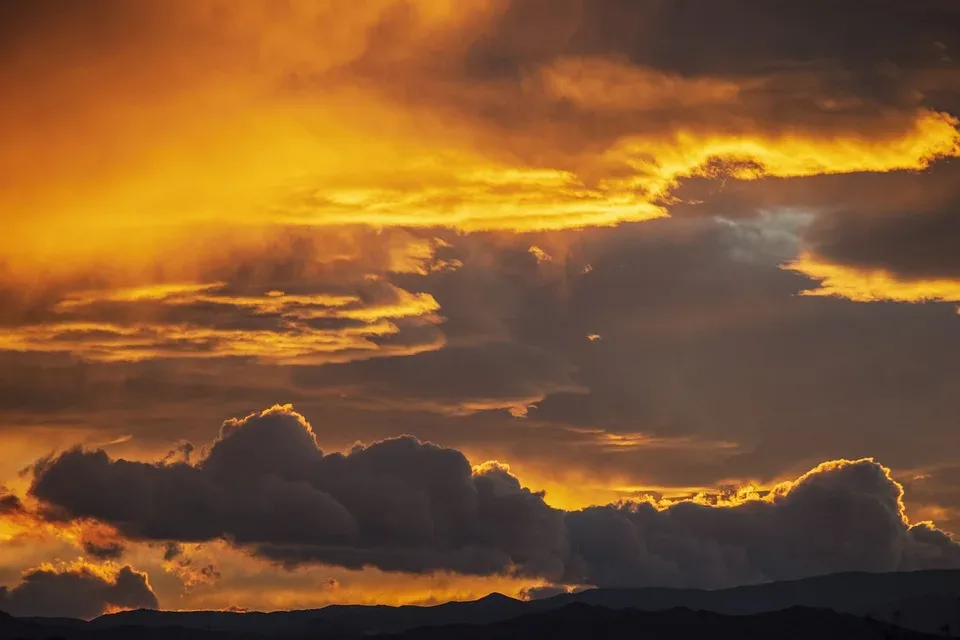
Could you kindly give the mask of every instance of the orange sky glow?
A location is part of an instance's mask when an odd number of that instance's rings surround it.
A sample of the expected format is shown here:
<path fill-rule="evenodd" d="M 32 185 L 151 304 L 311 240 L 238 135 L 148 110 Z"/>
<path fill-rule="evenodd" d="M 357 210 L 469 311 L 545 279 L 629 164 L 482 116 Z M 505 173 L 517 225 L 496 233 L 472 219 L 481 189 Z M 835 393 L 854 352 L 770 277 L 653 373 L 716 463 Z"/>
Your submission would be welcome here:
<path fill-rule="evenodd" d="M 93 0 L 89 3 L 11 2 L 0 11 L 0 138 L 0 586 L 13 587 L 34 575 L 83 575 L 112 586 L 132 573 L 165 609 L 288 609 L 339 603 L 423 604 L 478 598 L 494 591 L 525 598 L 534 587 L 613 585 L 724 586 L 801 575 L 787 562 L 753 566 L 750 544 L 683 518 L 768 518 L 784 531 L 816 531 L 818 490 L 882 510 L 893 542 L 863 547 L 901 555 L 823 560 L 825 570 L 950 566 L 960 554 L 960 479 L 952 397 L 960 376 L 960 226 L 960 65 L 960 12 L 939 0 L 893 3 L 878 11 L 878 32 L 852 44 L 830 32 L 815 41 L 797 37 L 801 17 L 740 0 L 724 10 L 691 0 L 689 13 L 655 0 L 529 0 L 245 0 Z M 818 24 L 862 24 L 869 17 L 817 0 Z M 860 540 L 856 521 L 841 518 L 826 538 Z M 231 494 L 236 469 L 251 469 L 243 501 Z M 619 546 L 629 561 L 590 556 L 594 549 Z M 277 530 L 253 524 L 271 513 Z"/>

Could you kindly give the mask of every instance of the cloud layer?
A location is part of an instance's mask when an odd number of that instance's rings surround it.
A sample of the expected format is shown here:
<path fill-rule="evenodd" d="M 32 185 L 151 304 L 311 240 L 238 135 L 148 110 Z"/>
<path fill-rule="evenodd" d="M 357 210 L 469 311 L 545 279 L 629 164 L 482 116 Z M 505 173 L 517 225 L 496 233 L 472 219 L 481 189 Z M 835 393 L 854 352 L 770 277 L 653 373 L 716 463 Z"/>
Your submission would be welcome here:
<path fill-rule="evenodd" d="M 841 7 L 819 1 L 800 10 L 786 4 L 739 1 L 721 9 L 702 0 L 677 3 L 563 0 L 558 3 L 480 0 L 428 3 L 382 0 L 347 9 L 327 3 L 290 2 L 281 9 L 259 0 L 240 7 L 222 0 L 204 0 L 174 8 L 152 1 L 129 7 L 111 0 L 96 0 L 79 9 L 51 3 L 7 9 L 2 44 L 9 61 L 0 84 L 22 90 L 2 111 L 10 139 L 3 153 L 5 250 L 16 269 L 59 257 L 47 270 L 106 255 L 131 264 L 166 254 L 198 234 L 215 243 L 223 226 L 254 236 L 269 225 L 450 227 L 462 230 L 538 231 L 646 220 L 666 215 L 678 182 L 694 177 L 780 178 L 925 169 L 935 158 L 955 156 L 960 149 L 953 103 L 942 98 L 943 88 L 955 87 L 956 9 L 941 0 L 857 2 Z M 41 241 L 38 226 L 56 223 L 63 233 Z M 700 42 L 712 55 L 693 54 L 688 42 Z M 866 21 L 877 26 L 867 34 L 857 27 Z M 85 243 L 71 241 L 83 229 Z M 851 46 L 848 32 L 862 36 Z"/>
<path fill-rule="evenodd" d="M 291 566 L 315 562 L 358 568 L 364 566 L 414 573 L 442 570 L 478 574 L 514 573 L 574 584 L 716 587 L 850 570 L 875 571 L 960 567 L 960 544 L 930 524 L 909 525 L 904 513 L 901 488 L 883 467 L 871 460 L 827 462 L 794 481 L 775 486 L 771 491 L 718 504 L 687 501 L 658 505 L 646 500 L 566 512 L 552 508 L 497 462 L 472 468 L 463 453 L 404 437 L 357 446 L 346 454 L 321 452 L 309 423 L 289 407 L 278 406 L 225 424 L 206 456 L 195 465 L 134 462 L 112 459 L 106 452 L 74 449 L 36 463 L 31 493 L 45 504 L 49 518 L 92 518 L 114 526 L 122 535 L 141 540 L 198 541 L 225 539 L 256 554 Z"/>

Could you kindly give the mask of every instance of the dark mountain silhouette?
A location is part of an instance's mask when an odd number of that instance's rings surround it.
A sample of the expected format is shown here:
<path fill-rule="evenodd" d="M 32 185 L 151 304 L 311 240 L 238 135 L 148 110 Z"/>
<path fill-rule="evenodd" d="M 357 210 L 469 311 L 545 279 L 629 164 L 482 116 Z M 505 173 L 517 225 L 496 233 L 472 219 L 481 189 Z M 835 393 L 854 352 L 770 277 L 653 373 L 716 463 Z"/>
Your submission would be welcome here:
<path fill-rule="evenodd" d="M 768 629 L 797 617 L 801 629 L 803 624 L 857 628 L 849 633 L 874 633 L 863 637 L 883 638 L 877 630 L 890 631 L 889 624 L 942 637 L 948 628 L 960 633 L 960 571 L 923 571 L 880 574 L 850 573 L 712 591 L 656 588 L 628 589 L 595 589 L 524 602 L 497 593 L 472 602 L 453 602 L 435 606 L 384 606 L 336 605 L 314 610 L 239 613 L 235 612 L 180 612 L 141 610 L 105 615 L 89 622 L 59 619 L 2 619 L 0 638 L 23 637 L 120 638 L 136 630 L 138 637 L 215 637 L 284 636 L 343 637 L 378 634 L 399 634 L 405 638 L 433 637 L 430 627 L 456 635 L 472 633 L 471 629 L 505 625 L 504 634 L 524 623 L 549 627 L 556 621 L 572 616 L 572 625 L 580 614 L 608 621 L 614 627 L 626 623 L 624 616 L 642 615 L 635 622 L 652 625 L 681 620 L 692 629 L 707 619 L 734 629 L 739 623 Z M 24 625 L 18 636 L 7 631 Z M 643 612 L 665 614 L 644 617 Z"/>
<path fill-rule="evenodd" d="M 484 626 L 466 625 L 421 628 L 390 637 L 399 640 L 486 640 L 493 638 L 504 640 L 595 638 L 661 640 L 746 640 L 775 638 L 779 640 L 849 640 L 895 638 L 902 640 L 932 639 L 936 636 L 896 628 L 886 623 L 831 611 L 795 607 L 787 610 L 747 616 L 735 616 L 685 609 L 650 612 L 627 609 L 616 610 L 576 603 L 546 613 L 530 614 L 509 620 Z"/>
<path fill-rule="evenodd" d="M 796 607 L 781 611 L 747 616 L 736 616 L 684 609 L 651 612 L 628 609 L 616 610 L 579 603 L 574 603 L 546 612 L 526 614 L 509 620 L 483 625 L 460 624 L 413 629 L 397 634 L 377 636 L 385 640 L 486 640 L 493 638 L 508 640 L 550 639 L 555 640 L 593 638 L 662 640 L 744 640 L 776 638 L 783 640 L 878 640 L 888 638 L 900 640 L 931 640 L 937 636 L 896 628 L 888 623 L 825 610 Z M 262 634 L 173 627 L 116 626 L 111 628 L 47 626 L 37 621 L 15 619 L 8 616 L 0 619 L 0 638 L 87 640 L 169 639 L 174 640 L 261 640 L 265 638 L 315 638 L 319 640 L 351 640 L 359 636 L 340 634 Z"/>

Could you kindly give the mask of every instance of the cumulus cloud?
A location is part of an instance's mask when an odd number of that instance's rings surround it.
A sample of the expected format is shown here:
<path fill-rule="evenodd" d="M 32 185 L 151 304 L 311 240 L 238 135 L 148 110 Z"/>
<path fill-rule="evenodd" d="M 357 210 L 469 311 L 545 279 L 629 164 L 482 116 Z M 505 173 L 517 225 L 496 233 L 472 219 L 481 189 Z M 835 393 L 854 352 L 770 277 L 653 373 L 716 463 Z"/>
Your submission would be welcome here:
<path fill-rule="evenodd" d="M 45 566 L 28 571 L 17 585 L 12 587 L 0 587 L 0 609 L 15 616 L 67 617 L 89 619 L 114 609 L 158 608 L 158 603 L 145 574 L 136 571 L 128 565 L 115 570 L 108 567 L 76 563 L 62 567 Z"/>
<path fill-rule="evenodd" d="M 566 512 L 547 506 L 542 494 L 530 491 L 499 462 L 471 467 L 463 453 L 405 437 L 356 446 L 346 454 L 321 452 L 311 425 L 288 406 L 279 406 L 225 423 L 207 455 L 196 463 L 153 464 L 111 459 L 105 452 L 74 449 L 35 464 L 31 494 L 65 516 L 106 521 L 131 538 L 182 541 L 225 539 L 261 556 L 290 566 L 310 562 L 418 573 L 440 570 L 479 574 L 516 573 L 571 584 L 715 587 L 849 570 L 881 571 L 960 566 L 960 544 L 931 525 L 911 525 L 905 517 L 901 487 L 873 460 L 826 462 L 793 482 L 782 483 L 765 495 L 752 495 L 716 506 L 693 500 L 658 505 L 650 501 L 635 501 Z"/>
<path fill-rule="evenodd" d="M 311 560 L 358 567 L 369 563 L 390 570 L 420 571 L 448 569 L 471 573 L 494 573 L 515 564 L 525 571 L 547 567 L 562 550 L 561 516 L 499 468 L 475 475 L 462 453 L 404 437 L 356 447 L 347 454 L 324 454 L 317 446 L 314 433 L 303 417 L 286 407 L 278 407 L 241 419 L 227 421 L 206 457 L 195 466 L 182 463 L 163 465 L 111 460 L 105 452 L 75 449 L 37 465 L 33 494 L 72 516 L 85 515 L 115 524 L 124 535 L 146 539 L 198 541 L 223 537 L 279 561 L 294 563 Z M 82 488 L 72 481 L 79 474 L 87 478 Z"/>
<path fill-rule="evenodd" d="M 570 577 L 576 582 L 619 586 L 652 585 L 715 587 L 773 580 L 783 580 L 841 571 L 888 571 L 960 567 L 960 544 L 928 523 L 910 526 L 903 514 L 902 489 L 890 476 L 888 470 L 870 460 L 826 462 L 792 482 L 781 484 L 761 499 L 746 500 L 731 506 L 710 506 L 690 501 L 680 502 L 663 509 L 645 502 L 591 508 L 569 514 L 566 519 L 573 552 L 584 565 Z"/>

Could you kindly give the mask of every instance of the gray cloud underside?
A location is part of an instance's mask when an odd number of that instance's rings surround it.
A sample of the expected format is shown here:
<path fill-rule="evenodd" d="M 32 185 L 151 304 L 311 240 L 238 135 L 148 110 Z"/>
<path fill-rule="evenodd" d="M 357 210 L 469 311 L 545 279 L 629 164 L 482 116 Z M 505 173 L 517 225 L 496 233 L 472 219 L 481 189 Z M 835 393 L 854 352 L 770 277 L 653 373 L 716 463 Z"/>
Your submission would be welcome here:
<path fill-rule="evenodd" d="M 138 608 L 158 608 L 158 602 L 144 575 L 124 566 L 112 581 L 95 574 L 84 568 L 59 571 L 48 569 L 36 569 L 26 573 L 19 584 L 11 588 L 0 586 L 0 609 L 14 616 L 30 616 L 63 617 L 90 619 L 103 613 L 110 607 L 133 609 Z"/>
<path fill-rule="evenodd" d="M 932 525 L 909 526 L 901 516 L 901 489 L 879 464 L 867 460 L 818 468 L 772 498 L 719 508 L 683 501 L 660 511 L 648 503 L 601 506 L 567 512 L 552 508 L 499 465 L 473 470 L 461 452 L 403 437 L 357 446 L 347 454 L 323 454 L 305 420 L 288 408 L 277 408 L 226 423 L 208 455 L 195 466 L 179 463 L 164 465 L 111 459 L 106 452 L 75 449 L 37 463 L 31 493 L 45 503 L 51 516 L 94 518 L 114 525 L 124 535 L 139 539 L 197 541 L 224 538 L 263 557 L 290 565 L 313 562 L 408 572 L 451 571 L 476 574 L 512 572 L 561 582 L 606 585 L 660 585 L 714 587 L 848 570 L 881 571 L 960 566 L 960 545 Z"/>

